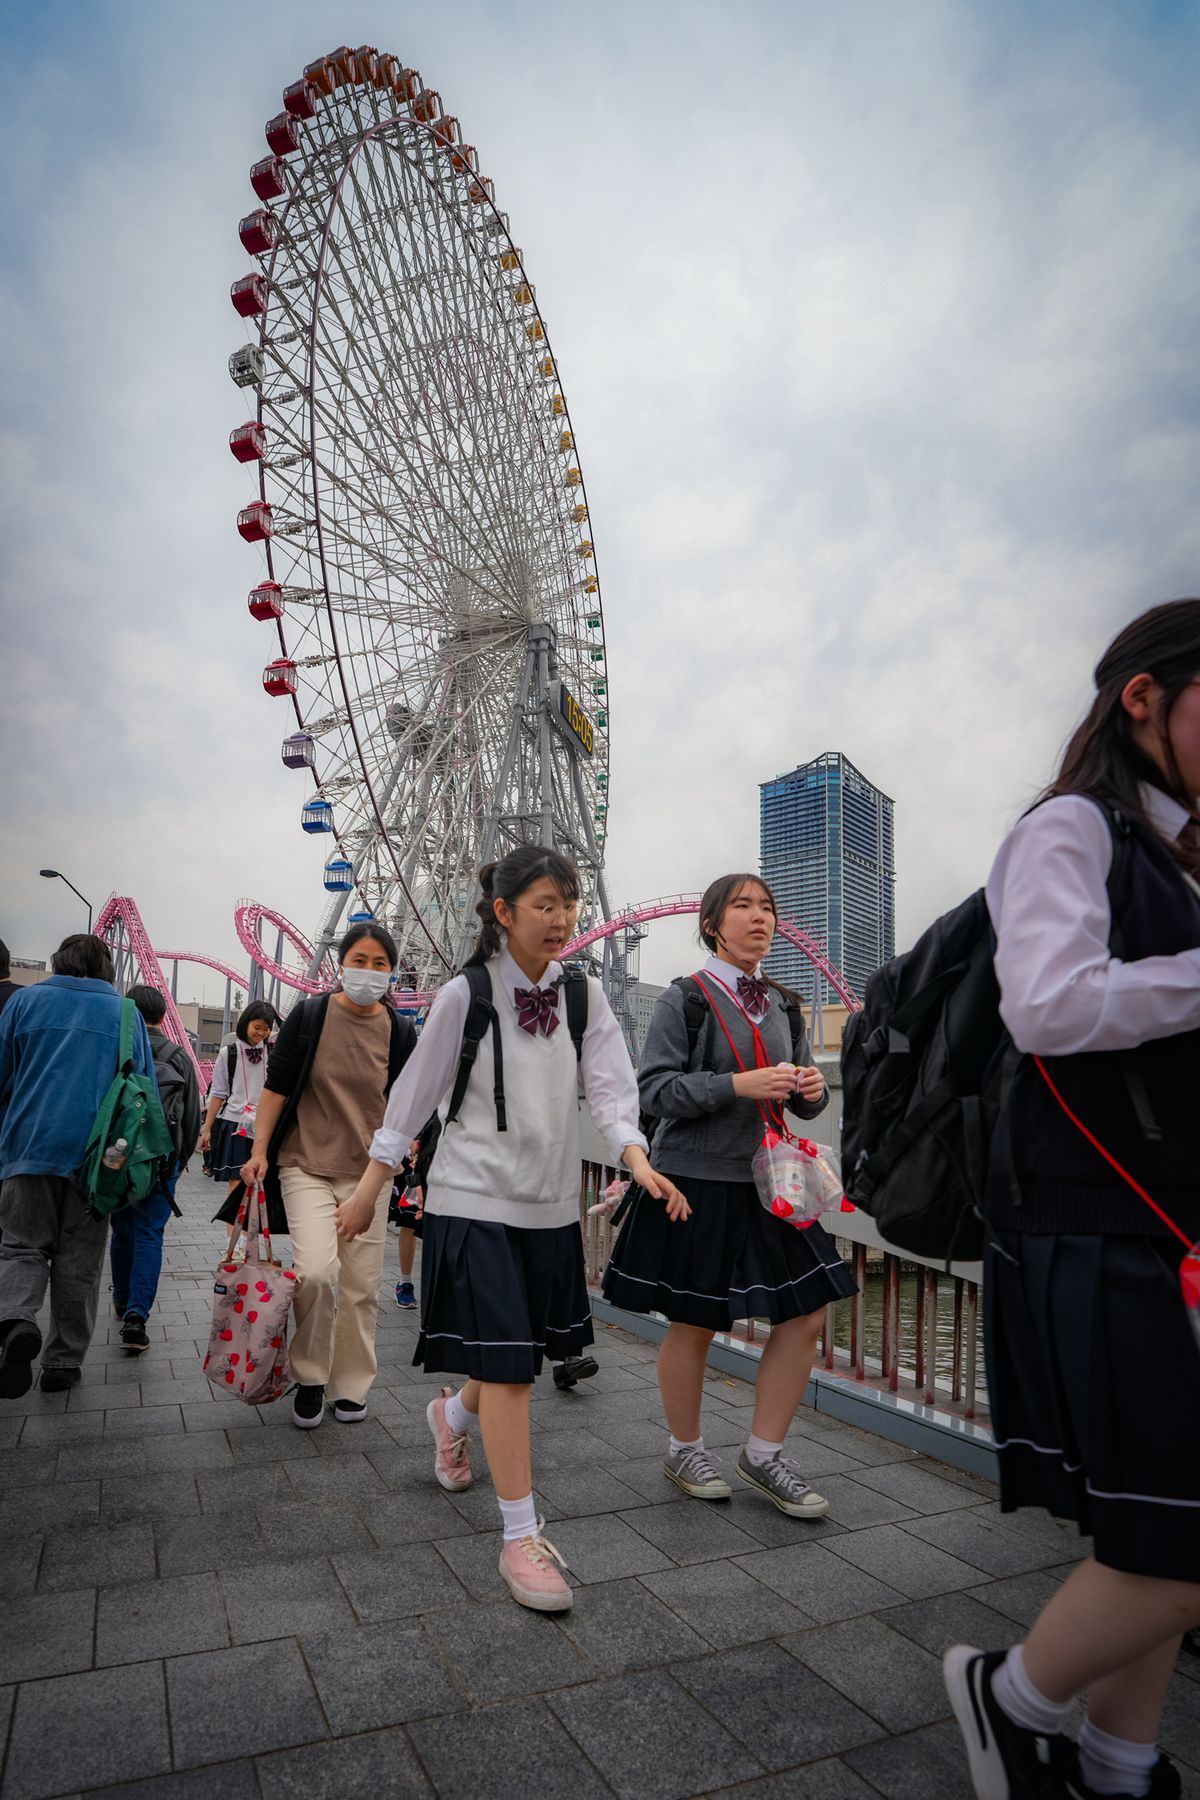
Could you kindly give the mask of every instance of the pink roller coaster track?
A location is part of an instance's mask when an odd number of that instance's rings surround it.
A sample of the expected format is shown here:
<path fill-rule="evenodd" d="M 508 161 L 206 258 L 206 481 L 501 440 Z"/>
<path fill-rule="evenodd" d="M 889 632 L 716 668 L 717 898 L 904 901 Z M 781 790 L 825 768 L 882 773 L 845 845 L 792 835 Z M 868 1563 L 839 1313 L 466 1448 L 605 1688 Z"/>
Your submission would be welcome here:
<path fill-rule="evenodd" d="M 250 987 L 246 975 L 220 960 L 196 953 L 154 950 L 134 902 L 128 897 L 112 896 L 103 909 L 96 930 L 112 942 L 123 928 L 143 981 L 159 989 L 167 999 L 166 1030 L 196 1061 L 161 968 L 163 962 L 191 962 L 210 968 L 239 985 Z M 235 930 L 250 958 L 267 976 L 304 994 L 321 994 L 336 985 L 331 971 L 323 980 L 313 980 L 265 951 L 260 935 L 264 922 L 298 954 L 306 968 L 314 955 L 311 943 L 293 924 L 273 909 L 252 901 L 242 901 L 235 911 Z M 663 897 L 630 908 L 573 939 L 563 954 L 572 955 L 625 930 L 669 917 L 695 915 L 699 910 L 699 896 L 683 894 Z M 861 1003 L 841 973 L 830 961 L 823 947 L 802 928 L 782 918 L 777 925 L 778 934 L 797 947 L 851 1010 L 858 1010 Z M 419 1010 L 431 1004 L 435 993 L 403 992 L 396 997 L 405 1010 Z M 197 1062 L 197 1069 L 206 1079 L 208 1069 Z"/>

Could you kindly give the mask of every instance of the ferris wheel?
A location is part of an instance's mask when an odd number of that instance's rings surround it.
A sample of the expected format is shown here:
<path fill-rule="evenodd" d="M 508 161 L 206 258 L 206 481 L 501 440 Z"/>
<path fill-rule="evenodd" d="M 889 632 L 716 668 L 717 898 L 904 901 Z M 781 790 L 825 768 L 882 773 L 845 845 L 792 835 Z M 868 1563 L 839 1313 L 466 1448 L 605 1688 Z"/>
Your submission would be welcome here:
<path fill-rule="evenodd" d="M 330 845 L 323 883 L 331 894 L 308 974 L 317 978 L 344 916 L 377 918 L 397 935 L 405 983 L 424 990 L 459 964 L 474 938 L 478 866 L 523 841 L 553 843 L 581 866 L 584 920 L 609 911 L 603 881 L 610 731 L 604 624 L 587 500 L 568 407 L 532 282 L 475 151 L 417 72 L 367 46 L 318 58 L 283 94 L 283 110 L 266 124 L 267 153 L 249 172 L 259 205 L 240 221 L 239 238 L 257 266 L 232 285 L 232 305 L 258 334 L 229 358 L 233 381 L 256 395 L 255 415 L 230 434 L 236 459 L 257 466 L 260 492 L 237 516 L 242 538 L 262 546 L 266 569 L 248 596 L 251 614 L 274 625 L 279 642 L 263 673 L 263 689 L 292 703 L 281 757 L 314 783 L 297 804 L 297 823 Z"/>

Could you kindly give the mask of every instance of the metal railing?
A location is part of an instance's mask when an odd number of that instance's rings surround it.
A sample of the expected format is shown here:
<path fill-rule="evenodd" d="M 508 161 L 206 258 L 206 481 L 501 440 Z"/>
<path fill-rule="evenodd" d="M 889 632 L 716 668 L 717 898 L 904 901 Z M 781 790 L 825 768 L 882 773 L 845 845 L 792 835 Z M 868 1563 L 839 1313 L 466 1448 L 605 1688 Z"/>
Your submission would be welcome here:
<path fill-rule="evenodd" d="M 980 1346 L 980 1266 L 954 1263 L 948 1272 L 938 1264 L 895 1251 L 879 1237 L 869 1217 L 857 1211 L 826 1222 L 850 1263 L 859 1290 L 851 1301 L 826 1308 L 817 1368 L 862 1389 L 903 1397 L 954 1418 L 984 1426 L 989 1423 Z M 595 1290 L 610 1256 L 614 1235 L 609 1215 L 588 1213 L 610 1183 L 625 1173 L 606 1163 L 583 1161 L 581 1184 L 581 1215 L 588 1286 Z M 754 1355 L 771 1333 L 767 1321 L 751 1319 L 739 1322 L 721 1341 Z"/>

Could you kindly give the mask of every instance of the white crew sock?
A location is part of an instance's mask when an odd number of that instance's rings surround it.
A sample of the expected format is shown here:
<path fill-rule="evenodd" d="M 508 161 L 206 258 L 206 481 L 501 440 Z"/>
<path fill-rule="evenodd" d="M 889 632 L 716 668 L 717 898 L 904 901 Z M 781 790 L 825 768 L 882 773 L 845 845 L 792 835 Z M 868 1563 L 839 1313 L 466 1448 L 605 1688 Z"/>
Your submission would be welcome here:
<path fill-rule="evenodd" d="M 515 1501 L 498 1500 L 504 1524 L 503 1538 L 506 1543 L 538 1535 L 537 1512 L 532 1493 L 523 1498 Z"/>
<path fill-rule="evenodd" d="M 1101 1730 L 1088 1717 L 1082 1727 L 1078 1741 L 1081 1774 L 1088 1786 L 1098 1794 L 1144 1796 L 1150 1792 L 1151 1774 L 1158 1757 L 1157 1745 L 1122 1740 Z"/>
<path fill-rule="evenodd" d="M 444 1415 L 447 1426 L 456 1436 L 466 1434 L 476 1421 L 477 1416 L 466 1407 L 460 1391 L 446 1401 Z"/>
<path fill-rule="evenodd" d="M 745 1448 L 745 1453 L 749 1461 L 755 1466 L 763 1466 L 782 1453 L 783 1443 L 772 1443 L 751 1433 L 748 1438 Z"/>
<path fill-rule="evenodd" d="M 1071 1714 L 1073 1702 L 1059 1704 L 1050 1700 L 1035 1687 L 1025 1670 L 1023 1646 L 1019 1645 L 1009 1650 L 1005 1662 L 999 1666 L 993 1678 L 992 1690 L 995 1700 L 1010 1720 L 1021 1728 L 1049 1736 L 1062 1733 Z"/>
<path fill-rule="evenodd" d="M 679 1440 L 672 1434 L 669 1441 L 670 1454 L 676 1454 L 684 1450 L 697 1449 L 704 1450 L 704 1441 L 702 1435 L 694 1440 Z"/>

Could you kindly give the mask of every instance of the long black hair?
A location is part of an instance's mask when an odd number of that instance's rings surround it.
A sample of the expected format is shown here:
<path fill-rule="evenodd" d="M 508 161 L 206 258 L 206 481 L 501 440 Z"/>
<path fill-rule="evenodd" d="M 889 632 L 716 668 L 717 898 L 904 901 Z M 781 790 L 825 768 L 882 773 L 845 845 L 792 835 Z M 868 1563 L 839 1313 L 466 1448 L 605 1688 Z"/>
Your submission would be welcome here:
<path fill-rule="evenodd" d="M 554 849 L 538 845 L 521 845 L 501 860 L 484 865 L 479 872 L 481 896 L 475 909 L 482 923 L 476 944 L 465 966 L 481 965 L 502 948 L 502 930 L 495 916 L 494 903 L 498 898 L 510 906 L 537 880 L 548 876 L 566 901 L 578 901 L 581 890 L 579 872 L 570 860 Z"/>
<path fill-rule="evenodd" d="M 736 872 L 716 878 L 706 889 L 701 897 L 697 937 L 700 944 L 715 954 L 719 947 L 719 935 L 727 908 L 746 886 L 752 886 L 761 890 L 771 913 L 778 923 L 778 906 L 771 887 L 761 876 L 752 872 Z M 764 975 L 768 986 L 782 995 L 790 1005 L 806 1005 L 800 993 Z"/>
<path fill-rule="evenodd" d="M 1140 785 L 1144 782 L 1170 795 L 1195 816 L 1196 796 L 1188 793 L 1169 739 L 1170 714 L 1182 693 L 1200 674 L 1200 598 L 1183 598 L 1154 607 L 1126 626 L 1105 650 L 1094 671 L 1096 694 L 1090 709 L 1069 740 L 1056 775 L 1042 797 L 1081 793 L 1115 808 L 1149 831 L 1154 829 L 1141 798 Z M 1149 674 L 1163 691 L 1164 768 L 1144 753 L 1133 737 L 1131 718 L 1122 703 L 1122 692 L 1129 681 L 1139 674 Z"/>
<path fill-rule="evenodd" d="M 256 1000 L 251 1002 L 241 1011 L 236 1022 L 235 1031 L 237 1038 L 249 1044 L 248 1027 L 255 1022 L 265 1022 L 272 1031 L 281 1021 L 279 1013 L 271 1003 L 263 1000 Z"/>
<path fill-rule="evenodd" d="M 398 960 L 398 950 L 394 939 L 390 933 L 373 920 L 356 923 L 349 928 L 338 945 L 337 952 L 339 964 L 343 963 L 347 955 L 356 944 L 368 939 L 376 942 L 386 955 L 391 969 L 396 971 Z"/>

